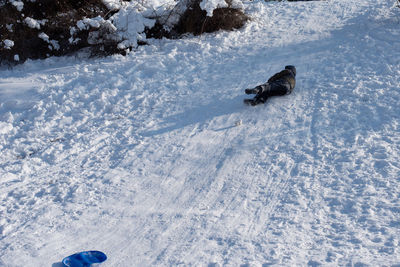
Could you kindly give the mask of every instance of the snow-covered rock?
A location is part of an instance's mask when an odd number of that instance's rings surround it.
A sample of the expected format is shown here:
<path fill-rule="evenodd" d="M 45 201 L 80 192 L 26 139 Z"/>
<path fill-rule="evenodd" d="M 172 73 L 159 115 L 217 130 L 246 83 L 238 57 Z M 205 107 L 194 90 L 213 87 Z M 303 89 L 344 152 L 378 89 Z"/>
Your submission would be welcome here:
<path fill-rule="evenodd" d="M 49 36 L 43 32 L 41 32 L 38 36 L 38 37 L 47 42 L 49 42 Z"/>
<path fill-rule="evenodd" d="M 15 6 L 16 9 L 21 12 L 23 10 L 24 4 L 22 1 L 14 0 L 9 0 L 10 3 L 14 6 Z"/>
<path fill-rule="evenodd" d="M 43 25 L 44 21 L 36 20 L 30 17 L 26 17 L 24 20 L 25 24 L 29 27 L 33 29 L 40 29 L 41 25 L 42 23 Z"/>
<path fill-rule="evenodd" d="M 6 38 L 3 42 L 4 48 L 9 49 L 11 49 L 14 45 L 14 41 L 7 39 Z"/>
<path fill-rule="evenodd" d="M 207 12 L 207 16 L 211 17 L 213 15 L 213 11 L 218 8 L 226 8 L 228 7 L 243 10 L 244 8 L 242 1 L 238 0 L 232 0 L 228 6 L 228 3 L 224 0 L 202 0 L 200 3 L 200 7 L 201 9 L 206 11 Z"/>
<path fill-rule="evenodd" d="M 121 41 L 118 48 L 123 49 L 130 47 L 136 47 L 138 42 L 146 39 L 144 32 L 145 27 L 153 27 L 155 23 L 154 19 L 145 18 L 140 10 L 140 6 L 134 5 L 129 5 L 121 8 L 118 13 L 117 13 L 110 18 L 113 24 L 117 29 L 118 37 Z"/>

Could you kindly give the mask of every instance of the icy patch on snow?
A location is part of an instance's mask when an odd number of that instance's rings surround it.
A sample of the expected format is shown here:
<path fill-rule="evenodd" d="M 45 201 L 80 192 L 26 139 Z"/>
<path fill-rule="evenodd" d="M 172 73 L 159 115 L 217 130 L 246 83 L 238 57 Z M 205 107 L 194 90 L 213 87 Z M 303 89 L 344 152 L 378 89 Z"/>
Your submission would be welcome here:
<path fill-rule="evenodd" d="M 4 120 L 1 113 L 4 112 L 7 114 L 9 112 L 18 113 L 33 106 L 38 99 L 37 90 L 42 86 L 40 82 L 34 81 L 30 78 L 20 78 L 11 80 L 6 78 L 0 78 L 0 120 Z M 19 56 L 15 55 L 14 60 L 19 60 Z M 8 114 L 6 117 L 10 117 Z"/>

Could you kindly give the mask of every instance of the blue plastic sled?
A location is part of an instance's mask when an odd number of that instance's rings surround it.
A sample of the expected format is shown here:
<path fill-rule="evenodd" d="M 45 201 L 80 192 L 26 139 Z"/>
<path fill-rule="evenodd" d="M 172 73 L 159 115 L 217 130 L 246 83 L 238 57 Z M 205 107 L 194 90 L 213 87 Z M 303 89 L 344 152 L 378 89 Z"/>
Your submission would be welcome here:
<path fill-rule="evenodd" d="M 80 252 L 69 256 L 64 258 L 62 261 L 63 265 L 69 267 L 88 267 L 92 265 L 94 263 L 99 263 L 104 262 L 107 258 L 107 257 L 103 252 L 97 251 L 83 251 L 85 252 Z"/>

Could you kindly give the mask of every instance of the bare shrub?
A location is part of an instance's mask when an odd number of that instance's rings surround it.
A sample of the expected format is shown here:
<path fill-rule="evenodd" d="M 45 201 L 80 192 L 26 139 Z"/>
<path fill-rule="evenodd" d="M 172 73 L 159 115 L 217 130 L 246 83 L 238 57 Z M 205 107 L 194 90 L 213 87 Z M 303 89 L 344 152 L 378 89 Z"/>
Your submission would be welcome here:
<path fill-rule="evenodd" d="M 214 9 L 212 17 L 206 15 L 208 13 L 200 8 L 200 4 L 201 0 L 182 0 L 176 5 L 181 7 L 172 10 L 172 12 L 178 12 L 179 20 L 171 29 L 167 30 L 165 26 L 167 19 L 163 18 L 159 19 L 156 24 L 152 29 L 148 29 L 146 33 L 149 37 L 158 38 L 166 37 L 167 38 L 177 38 L 181 35 L 187 33 L 191 33 L 195 35 L 199 35 L 203 33 L 208 33 L 223 30 L 231 31 L 232 30 L 241 28 L 249 19 L 242 10 L 236 8 L 232 8 L 228 1 L 228 7 Z M 185 5 L 184 12 L 180 13 L 182 9 L 182 2 Z M 173 16 L 177 14 L 168 14 L 168 16 Z"/>
<path fill-rule="evenodd" d="M 88 44 L 89 33 L 99 29 L 89 27 L 86 29 L 71 32 L 72 28 L 76 27 L 77 22 L 85 18 L 106 17 L 110 12 L 101 0 L 38 0 L 34 1 L 26 0 L 22 0 L 23 6 L 17 6 L 8 1 L 1 6 L 0 11 L 0 63 L 7 62 L 22 62 L 28 58 L 35 59 L 44 58 L 54 55 L 58 56 L 67 54 L 82 48 L 90 46 L 100 51 L 112 51 L 117 50 L 115 43 L 110 44 L 111 40 L 102 44 Z M 5 44 L 10 41 L 14 42 L 12 46 Z"/>
<path fill-rule="evenodd" d="M 134 2 L 132 6 L 125 6 L 119 10 L 111 10 L 100 0 L 0 0 L 0 65 L 4 63 L 20 63 L 28 59 L 39 59 L 48 57 L 65 55 L 89 46 L 91 55 L 107 55 L 115 53 L 123 54 L 132 49 L 135 44 L 140 45 L 146 44 L 146 38 L 176 38 L 185 33 L 191 33 L 195 35 L 222 30 L 231 30 L 241 28 L 249 18 L 243 12 L 240 8 L 233 8 L 230 0 L 226 0 L 226 7 L 213 9 L 212 16 L 200 8 L 200 0 L 180 0 L 177 5 L 171 8 L 166 16 L 157 15 L 154 9 L 155 17 L 145 17 Z M 128 26 L 130 18 L 135 24 L 129 29 L 123 29 L 125 19 Z M 129 13 L 132 8 L 133 15 L 141 19 L 135 20 Z M 146 36 L 141 35 L 144 27 Z M 139 7 L 145 5 L 139 3 Z M 154 18 L 157 22 L 154 26 Z"/>
<path fill-rule="evenodd" d="M 240 10 L 228 7 L 226 8 L 218 8 L 213 11 L 213 17 L 207 17 L 206 11 L 202 10 L 199 5 L 200 1 L 196 0 L 192 4 L 186 11 L 181 18 L 178 24 L 175 28 L 175 30 L 178 34 L 189 33 L 193 33 L 194 35 L 198 35 L 206 32 L 207 33 L 214 32 L 220 30 L 226 30 L 228 31 L 241 28 L 249 18 Z"/>

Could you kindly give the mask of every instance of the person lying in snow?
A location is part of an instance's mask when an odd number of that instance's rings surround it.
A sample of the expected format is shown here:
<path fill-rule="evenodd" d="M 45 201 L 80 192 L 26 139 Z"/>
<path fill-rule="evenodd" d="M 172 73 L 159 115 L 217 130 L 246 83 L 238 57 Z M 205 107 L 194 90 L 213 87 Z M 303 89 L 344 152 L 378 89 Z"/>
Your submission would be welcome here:
<path fill-rule="evenodd" d="M 286 68 L 280 72 L 273 75 L 266 83 L 259 85 L 254 88 L 250 89 L 245 89 L 245 94 L 257 94 L 253 99 L 245 99 L 244 103 L 254 106 L 261 103 L 265 103 L 268 98 L 272 96 L 280 96 L 290 94 L 294 88 L 295 84 L 296 69 L 293 65 L 289 65 L 284 67 Z"/>

